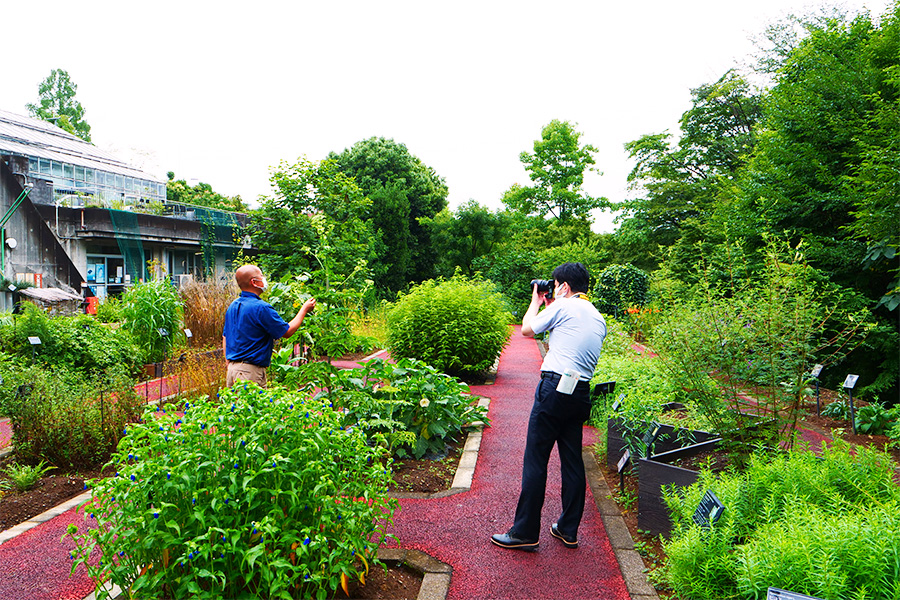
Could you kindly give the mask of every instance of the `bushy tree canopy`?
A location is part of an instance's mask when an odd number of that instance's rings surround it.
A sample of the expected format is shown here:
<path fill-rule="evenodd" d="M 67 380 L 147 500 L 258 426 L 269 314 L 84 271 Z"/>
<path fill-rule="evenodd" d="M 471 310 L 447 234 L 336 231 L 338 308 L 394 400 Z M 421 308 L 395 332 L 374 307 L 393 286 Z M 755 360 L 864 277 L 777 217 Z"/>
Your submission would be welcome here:
<path fill-rule="evenodd" d="M 340 153 L 331 153 L 328 157 L 340 171 L 355 179 L 360 189 L 372 202 L 366 217 L 377 236 L 377 253 L 371 265 L 378 285 L 392 291 L 402 289 L 409 281 L 421 281 L 434 275 L 435 258 L 428 230 L 419 224 L 419 219 L 433 217 L 447 206 L 448 189 L 442 178 L 432 169 L 411 153 L 405 145 L 382 137 L 374 137 L 361 141 Z"/>
<path fill-rule="evenodd" d="M 90 126 L 84 119 L 84 108 L 75 97 L 77 86 L 71 79 L 67 71 L 60 69 L 53 69 L 48 77 L 39 84 L 39 99 L 37 104 L 30 103 L 26 105 L 30 115 L 42 120 L 54 123 L 59 127 L 87 142 L 91 141 Z"/>
<path fill-rule="evenodd" d="M 589 219 L 591 210 L 607 206 L 607 199 L 600 197 L 591 197 L 582 188 L 585 171 L 594 171 L 595 160 L 593 156 L 599 150 L 590 144 L 581 145 L 580 140 L 581 135 L 569 121 L 553 120 L 542 129 L 541 139 L 534 141 L 534 153 L 521 152 L 520 159 L 534 184 L 530 186 L 513 185 L 503 196 L 502 201 L 510 209 L 527 215 L 552 216 L 562 221 L 575 217 Z"/>

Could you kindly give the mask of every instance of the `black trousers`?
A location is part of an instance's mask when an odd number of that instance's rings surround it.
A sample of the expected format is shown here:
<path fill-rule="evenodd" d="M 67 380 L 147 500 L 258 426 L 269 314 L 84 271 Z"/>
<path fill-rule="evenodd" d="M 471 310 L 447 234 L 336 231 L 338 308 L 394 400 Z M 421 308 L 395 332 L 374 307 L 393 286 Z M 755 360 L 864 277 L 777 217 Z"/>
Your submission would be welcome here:
<path fill-rule="evenodd" d="M 557 521 L 559 532 L 575 538 L 584 511 L 586 479 L 582 453 L 582 426 L 589 418 L 591 405 L 588 382 L 579 382 L 571 395 L 561 394 L 556 391 L 559 375 L 545 372 L 535 392 L 535 398 L 529 422 L 523 462 L 522 485 L 514 522 L 509 534 L 532 541 L 539 539 L 541 523 L 541 512 L 544 502 L 549 458 L 554 444 L 558 447 L 561 466 L 561 479 L 562 513 Z"/>

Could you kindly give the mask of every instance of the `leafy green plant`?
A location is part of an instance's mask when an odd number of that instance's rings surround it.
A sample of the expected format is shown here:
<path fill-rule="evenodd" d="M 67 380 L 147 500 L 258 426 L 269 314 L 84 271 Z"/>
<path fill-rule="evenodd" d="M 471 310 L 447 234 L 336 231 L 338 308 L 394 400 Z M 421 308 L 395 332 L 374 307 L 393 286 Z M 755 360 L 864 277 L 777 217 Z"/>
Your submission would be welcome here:
<path fill-rule="evenodd" d="M 0 479 L 0 499 L 1 501 L 6 492 L 12 488 L 13 486 L 12 482 L 6 479 Z"/>
<path fill-rule="evenodd" d="M 704 468 L 697 484 L 688 488 L 669 489 L 665 495 L 675 527 L 671 539 L 663 545 L 668 558 L 663 577 L 679 597 L 703 600 L 764 597 L 767 587 L 772 585 L 823 598 L 865 597 L 875 600 L 893 599 L 900 591 L 900 565 L 893 559 L 900 551 L 900 490 L 893 481 L 894 466 L 889 455 L 862 447 L 852 448 L 838 440 L 819 457 L 804 449 L 778 454 L 753 453 L 744 471 L 714 474 Z M 691 520 L 701 498 L 710 489 L 726 507 L 719 521 L 706 531 Z"/>
<path fill-rule="evenodd" d="M 106 461 L 118 442 L 125 425 L 139 418 L 144 402 L 133 390 L 133 379 L 114 371 L 104 375 L 86 375 L 63 368 L 47 369 L 40 366 L 21 368 L 10 362 L 0 362 L 0 412 L 11 419 L 13 434 L 12 442 L 18 459 L 29 464 L 45 460 L 60 468 L 93 468 Z"/>
<path fill-rule="evenodd" d="M 45 473 L 55 468 L 53 465 L 45 465 L 45 461 L 42 460 L 38 465 L 21 465 L 14 463 L 6 468 L 5 472 L 12 481 L 16 488 L 21 492 L 31 489 L 40 479 Z"/>
<path fill-rule="evenodd" d="M 821 411 L 821 416 L 834 419 L 844 420 L 849 419 L 849 407 L 843 400 L 839 400 L 826 405 Z"/>
<path fill-rule="evenodd" d="M 681 303 L 670 301 L 653 331 L 652 345 L 658 352 L 670 379 L 687 392 L 684 397 L 702 412 L 723 437 L 725 445 L 737 455 L 745 454 L 755 442 L 772 445 L 779 442 L 792 445 L 799 413 L 806 400 L 808 364 L 830 364 L 839 360 L 864 337 L 866 329 L 865 314 L 849 314 L 838 304 L 824 301 L 815 270 L 805 263 L 802 253 L 771 241 L 767 248 L 761 281 L 723 291 L 712 288 L 706 279 L 692 301 Z M 750 420 L 761 422 L 773 421 L 775 427 L 764 427 L 751 431 L 748 426 Z"/>
<path fill-rule="evenodd" d="M 301 328 L 287 344 L 299 343 L 307 346 L 313 355 L 334 358 L 357 352 L 367 352 L 375 346 L 375 340 L 367 336 L 357 335 L 353 329 L 354 320 L 362 311 L 362 301 L 369 289 L 370 281 L 361 289 L 331 284 L 327 287 L 316 284 L 307 275 L 287 276 L 280 282 L 273 283 L 266 298 L 285 320 L 290 320 L 308 298 L 315 297 L 317 302 L 315 310 L 307 315 Z"/>
<path fill-rule="evenodd" d="M 108 296 L 103 301 L 98 304 L 95 318 L 102 323 L 113 323 L 122 321 L 124 318 L 122 303 L 119 298 Z"/>
<path fill-rule="evenodd" d="M 151 362 L 158 362 L 164 360 L 175 343 L 181 328 L 183 308 L 178 290 L 166 279 L 136 284 L 129 288 L 122 298 L 123 305 L 122 309 L 125 319 L 122 328 L 129 331 Z"/>
<path fill-rule="evenodd" d="M 412 359 L 401 359 L 395 364 L 379 359 L 372 359 L 361 368 L 337 371 L 331 382 L 328 396 L 335 405 L 344 410 L 344 426 L 361 427 L 372 437 L 382 435 L 397 456 L 404 457 L 409 452 L 418 459 L 428 453 L 442 453 L 449 440 L 474 422 L 488 422 L 486 408 L 476 404 L 467 386 L 423 363 Z"/>
<path fill-rule="evenodd" d="M 631 265 L 610 265 L 600 273 L 593 291 L 593 302 L 600 312 L 618 317 L 623 315 L 629 307 L 642 307 L 648 301 L 649 285 L 649 276 L 643 271 Z"/>
<path fill-rule="evenodd" d="M 429 280 L 411 290 L 408 294 L 401 296 L 388 316 L 388 343 L 392 356 L 399 358 L 415 358 L 449 374 L 465 374 L 487 371 L 494 363 L 507 343 L 512 330 L 509 324 L 512 320 L 501 297 L 490 283 L 457 275 L 448 280 Z"/>
<path fill-rule="evenodd" d="M 856 432 L 868 435 L 883 435 L 887 430 L 892 420 L 892 416 L 891 412 L 879 403 L 874 402 L 856 410 Z"/>
<path fill-rule="evenodd" d="M 343 415 L 330 407 L 328 401 L 311 400 L 308 395 L 279 389 L 262 389 L 250 383 L 223 391 L 219 401 L 185 405 L 182 417 L 171 405 L 146 413 L 142 422 L 129 427 L 111 463 L 118 471 L 115 477 L 94 481 L 93 499 L 83 509 L 98 525 L 79 533 L 73 525 L 68 532 L 77 539 L 73 568 L 85 567 L 96 582 L 99 598 L 110 597 L 100 585 L 110 579 L 132 597 L 215 598 L 227 597 L 328 598 L 351 578 L 363 579 L 377 562 L 376 549 L 382 544 L 398 502 L 386 496 L 391 464 L 381 448 L 371 446 L 360 430 L 343 427 Z"/>
<path fill-rule="evenodd" d="M 143 355 L 128 332 L 103 325 L 89 315 L 50 316 L 44 310 L 29 302 L 23 302 L 21 306 L 21 314 L 0 323 L 0 345 L 6 352 L 19 356 L 21 363 L 29 364 L 33 361 L 53 367 L 61 367 L 86 373 L 100 373 L 113 369 L 135 374 L 139 372 Z M 40 337 L 41 344 L 35 347 L 31 345 L 28 338 L 33 336 Z"/>

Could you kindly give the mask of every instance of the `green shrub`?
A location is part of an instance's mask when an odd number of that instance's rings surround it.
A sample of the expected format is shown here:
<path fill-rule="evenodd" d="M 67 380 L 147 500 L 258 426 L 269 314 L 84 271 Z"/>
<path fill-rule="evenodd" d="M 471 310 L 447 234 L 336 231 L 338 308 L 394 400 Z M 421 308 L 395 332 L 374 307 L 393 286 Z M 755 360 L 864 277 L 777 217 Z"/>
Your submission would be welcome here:
<path fill-rule="evenodd" d="M 31 303 L 24 303 L 21 315 L 2 327 L 2 336 L 6 350 L 20 357 L 20 363 L 31 364 L 33 354 L 35 362 L 89 374 L 102 374 L 109 370 L 122 371 L 130 375 L 138 375 L 143 361 L 143 355 L 130 333 L 121 329 L 114 329 L 97 322 L 93 317 L 87 315 L 59 316 L 51 317 L 42 309 Z M 41 344 L 33 348 L 28 340 L 31 335 L 41 338 Z"/>
<path fill-rule="evenodd" d="M 100 323 L 116 323 L 120 322 L 124 319 L 123 306 L 122 301 L 116 297 L 108 296 L 103 301 L 98 304 L 95 317 Z"/>
<path fill-rule="evenodd" d="M 507 343 L 512 330 L 509 324 L 512 319 L 501 297 L 489 282 L 473 280 L 458 275 L 448 280 L 426 281 L 400 298 L 388 317 L 388 343 L 391 354 L 396 358 L 417 358 L 448 374 L 469 374 L 488 370 L 494 363 Z"/>
<path fill-rule="evenodd" d="M 390 475 L 381 449 L 369 445 L 360 430 L 342 427 L 342 415 L 324 403 L 281 389 L 264 390 L 252 383 L 224 391 L 219 401 L 187 405 L 180 419 L 172 406 L 146 414 L 142 423 L 130 426 L 112 462 L 118 470 L 115 477 L 94 482 L 93 500 L 83 508 L 99 525 L 80 533 L 69 527 L 77 542 L 73 571 L 82 564 L 97 583 L 99 598 L 108 597 L 100 586 L 108 579 L 135 597 L 202 598 L 331 598 L 343 579 L 362 578 L 377 563 L 376 548 L 383 542 L 397 502 L 386 497 Z"/>
<path fill-rule="evenodd" d="M 29 490 L 37 483 L 46 472 L 55 468 L 53 465 L 46 465 L 43 460 L 37 465 L 26 465 L 12 464 L 4 470 L 7 475 L 19 491 L 22 492 Z"/>
<path fill-rule="evenodd" d="M 139 418 L 144 401 L 135 394 L 132 379 L 120 373 L 84 375 L 61 368 L 49 369 L 38 366 L 23 369 L 8 361 L 0 364 L 0 412 L 11 419 L 13 434 L 12 444 L 18 461 L 35 464 L 44 459 L 62 469 L 92 468 L 104 463 L 117 445 L 124 425 Z"/>
<path fill-rule="evenodd" d="M 894 466 L 888 455 L 861 447 L 851 449 L 838 441 L 819 458 L 807 450 L 775 455 L 759 453 L 752 455 L 745 471 L 716 474 L 703 470 L 696 485 L 676 491 L 668 490 L 665 497 L 675 526 L 671 540 L 663 544 L 668 558 L 662 576 L 679 598 L 719 600 L 723 598 L 763 598 L 769 585 L 824 598 L 845 598 L 894 599 L 900 591 L 900 564 L 894 558 L 900 554 L 900 490 L 892 480 Z M 719 521 L 708 530 L 702 530 L 691 518 L 706 490 L 712 490 L 726 507 Z"/>
<path fill-rule="evenodd" d="M 891 412 L 882 405 L 874 402 L 868 405 L 860 407 L 855 411 L 856 423 L 856 431 L 861 434 L 870 435 L 884 435 L 888 429 L 892 419 Z"/>
<path fill-rule="evenodd" d="M 122 328 L 130 332 L 150 362 L 159 362 L 165 360 L 181 332 L 182 314 L 182 303 L 178 292 L 168 279 L 138 283 L 129 288 L 122 297 L 124 321 Z"/>
<path fill-rule="evenodd" d="M 325 356 L 335 358 L 354 353 L 370 351 L 377 342 L 372 338 L 354 334 L 353 327 L 355 317 L 362 312 L 362 301 L 369 288 L 358 290 L 351 288 L 324 287 L 311 284 L 306 276 L 287 276 L 280 282 L 272 283 L 266 299 L 286 322 L 292 319 L 305 301 L 311 297 L 315 297 L 317 302 L 315 309 L 305 317 L 303 325 L 291 341 L 298 341 L 308 346 L 314 356 Z"/>
<path fill-rule="evenodd" d="M 849 406 L 842 400 L 838 400 L 826 405 L 821 411 L 821 416 L 834 419 L 845 420 L 849 419 Z"/>
<path fill-rule="evenodd" d="M 486 408 L 477 405 L 474 398 L 468 394 L 469 387 L 415 359 L 402 359 L 395 364 L 379 359 L 373 359 L 360 368 L 339 371 L 333 380 L 329 396 L 335 405 L 345 410 L 344 425 L 361 427 L 372 437 L 383 435 L 396 455 L 405 457 L 408 451 L 418 459 L 428 453 L 440 453 L 445 450 L 447 442 L 472 422 L 488 422 Z"/>
<path fill-rule="evenodd" d="M 593 302 L 600 312 L 618 317 L 631 307 L 641 307 L 648 301 L 649 283 L 649 276 L 641 270 L 630 265 L 609 265 L 598 276 L 593 295 Z"/>

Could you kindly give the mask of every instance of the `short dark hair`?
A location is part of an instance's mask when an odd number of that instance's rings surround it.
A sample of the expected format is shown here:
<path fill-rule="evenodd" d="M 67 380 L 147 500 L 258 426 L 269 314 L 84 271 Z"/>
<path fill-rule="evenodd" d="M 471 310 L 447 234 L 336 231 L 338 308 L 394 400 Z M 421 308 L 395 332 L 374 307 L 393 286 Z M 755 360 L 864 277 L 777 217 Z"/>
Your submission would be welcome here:
<path fill-rule="evenodd" d="M 568 283 L 572 291 L 578 293 L 578 292 L 587 293 L 589 288 L 589 275 L 585 266 L 581 262 L 575 263 L 568 262 L 562 264 L 555 269 L 552 274 L 553 279 L 561 283 Z"/>

